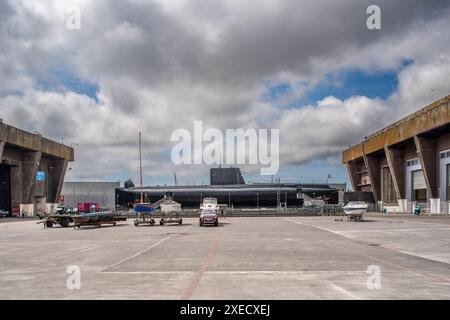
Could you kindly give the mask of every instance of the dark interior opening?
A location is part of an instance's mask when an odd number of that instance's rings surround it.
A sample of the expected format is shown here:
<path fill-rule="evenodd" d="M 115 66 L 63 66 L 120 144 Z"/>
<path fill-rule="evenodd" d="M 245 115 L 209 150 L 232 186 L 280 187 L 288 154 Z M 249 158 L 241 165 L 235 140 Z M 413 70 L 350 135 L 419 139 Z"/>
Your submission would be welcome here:
<path fill-rule="evenodd" d="M 6 165 L 0 165 L 0 210 L 7 211 L 11 216 L 11 193 L 10 172 L 10 167 Z"/>

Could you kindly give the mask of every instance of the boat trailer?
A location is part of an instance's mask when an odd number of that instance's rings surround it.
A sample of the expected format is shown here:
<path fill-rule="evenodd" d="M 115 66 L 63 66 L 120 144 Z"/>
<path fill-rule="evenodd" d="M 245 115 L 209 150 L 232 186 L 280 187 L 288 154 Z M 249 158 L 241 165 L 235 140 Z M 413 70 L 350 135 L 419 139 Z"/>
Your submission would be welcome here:
<path fill-rule="evenodd" d="M 174 201 L 169 197 L 165 197 L 152 204 L 148 203 L 140 203 L 136 204 L 134 209 L 138 216 L 134 221 L 134 225 L 138 226 L 141 224 L 147 224 L 154 225 L 156 222 L 152 216 L 159 208 L 159 212 L 162 216 L 159 221 L 160 226 L 161 225 L 173 223 L 182 224 L 182 219 L 180 216 L 180 204 Z"/>
<path fill-rule="evenodd" d="M 178 212 L 175 213 L 166 213 L 162 215 L 164 216 L 160 219 L 159 224 L 162 225 L 166 224 L 177 223 L 181 225 L 183 221 Z M 170 217 L 167 217 L 168 216 Z"/>
<path fill-rule="evenodd" d="M 134 225 L 137 226 L 144 224 L 154 225 L 157 221 L 153 218 L 152 218 L 150 213 L 139 213 L 139 214 L 138 218 L 134 220 Z M 179 217 L 179 214 L 175 216 L 171 216 L 167 217 L 167 214 L 164 214 L 162 218 L 160 218 L 159 223 L 161 226 L 165 224 L 167 224 L 176 223 L 181 225 L 183 221 L 181 217 Z"/>
<path fill-rule="evenodd" d="M 128 218 L 118 215 L 111 212 L 102 212 L 100 213 L 92 213 L 84 215 L 81 215 L 73 217 L 74 223 L 74 229 L 79 228 L 83 226 L 92 226 L 99 227 L 106 224 L 110 224 L 114 226 L 120 221 L 126 221 Z"/>
<path fill-rule="evenodd" d="M 350 213 L 348 214 L 347 215 L 347 221 L 353 221 L 351 220 L 358 222 L 364 221 L 363 220 L 363 213 Z"/>
<path fill-rule="evenodd" d="M 141 224 L 147 224 L 154 225 L 156 220 L 151 217 L 151 213 L 142 213 L 142 212 L 138 214 L 138 218 L 134 220 L 134 224 L 135 226 L 139 226 Z"/>

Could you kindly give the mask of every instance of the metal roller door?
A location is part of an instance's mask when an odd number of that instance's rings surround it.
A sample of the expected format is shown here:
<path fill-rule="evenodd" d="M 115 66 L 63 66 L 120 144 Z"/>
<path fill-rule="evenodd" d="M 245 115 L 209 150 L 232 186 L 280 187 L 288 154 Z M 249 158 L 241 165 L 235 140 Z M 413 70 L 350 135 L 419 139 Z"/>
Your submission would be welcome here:
<path fill-rule="evenodd" d="M 416 170 L 411 173 L 412 175 L 412 200 L 417 201 L 423 202 L 427 201 L 427 189 L 426 182 L 424 177 L 423 170 Z"/>

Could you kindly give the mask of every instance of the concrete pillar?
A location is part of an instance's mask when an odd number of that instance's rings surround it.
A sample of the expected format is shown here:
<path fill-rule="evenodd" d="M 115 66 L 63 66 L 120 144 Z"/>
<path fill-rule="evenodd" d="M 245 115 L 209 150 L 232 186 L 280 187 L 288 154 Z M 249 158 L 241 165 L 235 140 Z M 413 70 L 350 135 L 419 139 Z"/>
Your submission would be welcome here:
<path fill-rule="evenodd" d="M 385 146 L 384 150 L 393 182 L 395 190 L 398 203 L 398 212 L 407 212 L 406 186 L 405 185 L 405 163 L 404 150 L 389 146 Z"/>
<path fill-rule="evenodd" d="M 363 154 L 364 162 L 366 166 L 371 183 L 371 186 L 374 197 L 375 202 L 377 203 L 382 200 L 381 199 L 381 181 L 380 162 L 378 157 L 376 156 L 369 155 Z"/>
<path fill-rule="evenodd" d="M 354 162 L 355 161 L 350 161 L 346 163 L 346 166 L 353 191 L 357 191 L 357 184 L 359 183 L 357 171 L 357 167 Z"/>
<path fill-rule="evenodd" d="M 430 213 L 435 214 L 439 214 L 440 212 L 440 198 L 433 198 L 431 199 L 430 200 Z"/>
<path fill-rule="evenodd" d="M 429 139 L 415 135 L 414 139 L 416 146 L 417 151 L 424 175 L 427 186 L 428 192 L 430 198 L 438 198 L 437 187 L 437 171 L 436 160 L 437 162 L 436 153 L 436 139 Z"/>
<path fill-rule="evenodd" d="M 59 203 L 59 198 L 62 188 L 68 164 L 68 160 L 59 159 L 51 162 L 51 166 L 52 168 L 48 183 L 49 183 L 48 200 L 52 203 Z"/>
<path fill-rule="evenodd" d="M 3 139 L 2 140 L 0 136 L 0 163 L 2 163 L 3 153 L 5 148 L 6 142 L 7 141 Z"/>
<path fill-rule="evenodd" d="M 391 147 L 385 147 L 385 152 L 390 171 L 396 193 L 397 199 L 406 199 L 405 180 L 405 163 L 404 154 L 403 150 L 401 150 Z"/>
<path fill-rule="evenodd" d="M 404 212 L 402 213 L 408 212 L 407 203 L 407 199 L 399 199 L 398 202 L 399 208 L 399 212 Z"/>
<path fill-rule="evenodd" d="M 2 119 L 0 119 L 0 163 L 2 163 L 3 153 L 5 148 L 6 142 L 6 133 L 5 126 Z"/>
<path fill-rule="evenodd" d="M 33 214 L 34 210 L 28 205 L 33 205 L 34 201 L 32 192 L 35 185 L 36 173 L 37 173 L 42 154 L 36 151 L 37 152 L 24 152 L 22 158 L 22 199 L 21 204 L 26 205 L 23 210 L 29 213 L 31 211 Z"/>
<path fill-rule="evenodd" d="M 22 203 L 22 169 L 21 164 L 17 164 L 19 165 L 14 165 L 10 167 L 11 189 L 11 202 L 12 208 L 16 208 L 14 209 L 20 208 L 20 204 Z"/>
<path fill-rule="evenodd" d="M 415 135 L 414 139 L 417 151 L 424 175 L 425 180 L 427 187 L 428 196 L 430 200 L 430 208 L 431 213 L 440 213 L 440 201 L 438 193 L 437 170 L 437 158 L 436 143 L 436 139 L 430 139 Z"/>

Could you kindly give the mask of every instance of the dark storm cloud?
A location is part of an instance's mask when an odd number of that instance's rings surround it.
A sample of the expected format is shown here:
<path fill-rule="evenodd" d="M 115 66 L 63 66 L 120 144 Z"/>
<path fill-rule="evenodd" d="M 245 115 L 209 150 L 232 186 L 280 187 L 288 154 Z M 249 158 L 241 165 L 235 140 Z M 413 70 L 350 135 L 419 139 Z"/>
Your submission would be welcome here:
<path fill-rule="evenodd" d="M 177 79 L 208 83 L 213 82 L 219 85 L 247 85 L 278 72 L 287 71 L 312 76 L 320 66 L 315 65 L 323 59 L 338 59 L 352 50 L 356 51 L 384 38 L 400 36 L 415 24 L 439 15 L 450 4 L 445 1 L 316 1 L 290 1 L 274 2 L 273 7 L 255 2 L 241 10 L 232 11 L 222 2 L 202 6 L 199 1 L 190 1 L 186 6 L 187 10 L 195 10 L 193 18 L 206 17 L 205 22 L 213 29 L 218 29 L 217 42 L 209 42 L 202 35 L 203 30 L 194 27 L 184 17 L 168 13 L 161 5 L 150 2 L 98 1 L 88 9 L 83 10 L 84 18 L 80 41 L 80 67 L 93 77 L 129 77 L 145 86 L 156 86 L 160 83 Z M 375 32 L 366 29 L 366 8 L 373 3 L 378 4 L 382 11 L 382 30 Z"/>

